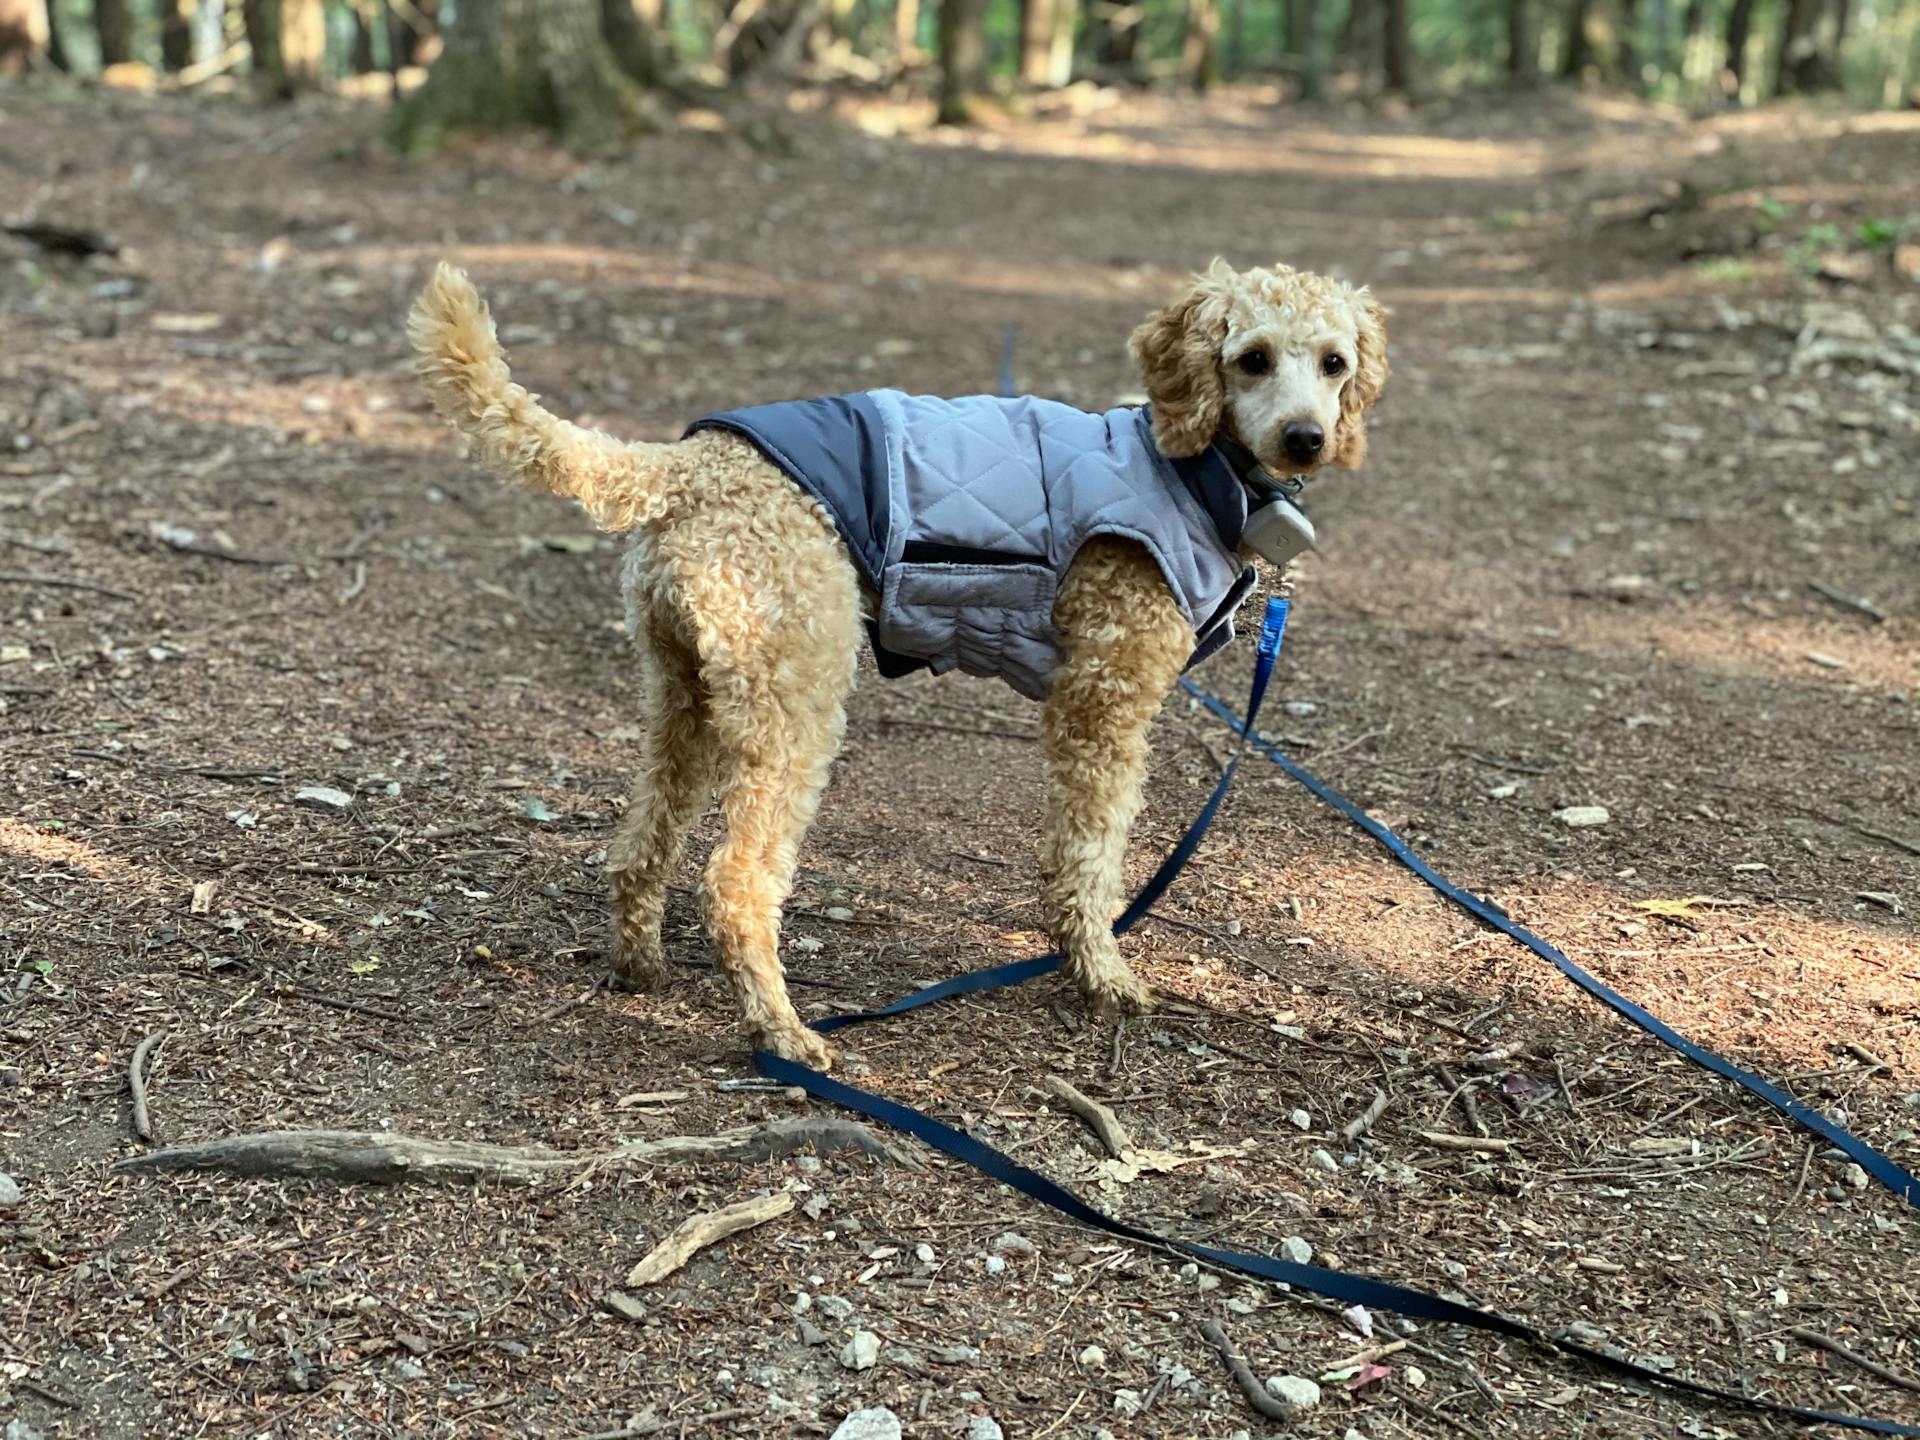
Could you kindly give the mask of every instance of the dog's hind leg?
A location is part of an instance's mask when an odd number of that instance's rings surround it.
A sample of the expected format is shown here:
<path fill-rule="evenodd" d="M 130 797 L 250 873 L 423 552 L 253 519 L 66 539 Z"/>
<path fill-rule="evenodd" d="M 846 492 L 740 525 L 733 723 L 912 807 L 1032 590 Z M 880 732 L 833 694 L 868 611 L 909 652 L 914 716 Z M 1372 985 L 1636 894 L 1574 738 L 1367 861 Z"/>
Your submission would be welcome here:
<path fill-rule="evenodd" d="M 1100 537 L 1083 546 L 1062 585 L 1053 614 L 1062 655 L 1043 714 L 1043 747 L 1049 774 L 1048 805 L 1042 844 L 1043 907 L 1048 926 L 1065 956 L 1064 969 L 1096 1011 L 1135 1012 L 1150 1004 L 1150 990 L 1126 965 L 1110 928 L 1121 901 L 1127 833 L 1140 805 L 1150 725 L 1192 651 L 1194 635 L 1149 554 L 1131 542 Z"/>
<path fill-rule="evenodd" d="M 645 667 L 642 758 L 627 810 L 606 849 L 615 934 L 611 954 L 613 982 L 622 989 L 651 990 L 667 975 L 660 935 L 668 884 L 683 852 L 687 831 L 713 790 L 716 750 L 705 713 L 706 700 L 691 643 L 666 619 L 645 621 L 637 639 Z"/>
<path fill-rule="evenodd" d="M 701 656 L 713 731 L 720 753 L 719 801 L 727 836 L 713 851 L 705 872 L 706 911 L 717 960 L 735 989 L 751 1041 L 797 1063 L 827 1068 L 833 1052 L 820 1036 L 804 1026 L 787 993 L 778 952 L 781 909 L 790 894 L 799 846 L 814 815 L 845 729 L 844 699 L 851 688 L 859 638 L 858 593 L 851 569 L 842 556 L 830 551 L 782 578 L 779 599 L 771 588 L 757 590 L 752 607 L 743 612 L 736 590 L 695 622 L 702 626 Z"/>

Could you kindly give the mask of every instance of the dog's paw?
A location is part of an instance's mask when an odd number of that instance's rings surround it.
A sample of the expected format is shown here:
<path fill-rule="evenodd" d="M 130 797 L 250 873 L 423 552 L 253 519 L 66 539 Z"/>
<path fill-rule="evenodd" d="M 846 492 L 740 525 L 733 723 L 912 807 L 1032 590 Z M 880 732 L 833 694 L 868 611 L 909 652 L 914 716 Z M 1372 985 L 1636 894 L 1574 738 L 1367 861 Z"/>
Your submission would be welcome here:
<path fill-rule="evenodd" d="M 761 1031 L 751 1034 L 752 1043 L 789 1061 L 823 1072 L 830 1070 L 836 1058 L 835 1051 L 820 1034 L 803 1026 Z"/>
<path fill-rule="evenodd" d="M 648 993 L 659 989 L 667 982 L 668 966 L 664 956 L 657 953 L 649 955 L 632 953 L 616 946 L 610 955 L 609 986 L 613 990 L 630 993 Z"/>
<path fill-rule="evenodd" d="M 1151 1010 L 1155 1002 L 1151 986 L 1123 966 L 1116 971 L 1106 972 L 1081 984 L 1082 993 L 1090 1010 L 1099 1017 L 1109 1019 L 1141 1014 Z"/>

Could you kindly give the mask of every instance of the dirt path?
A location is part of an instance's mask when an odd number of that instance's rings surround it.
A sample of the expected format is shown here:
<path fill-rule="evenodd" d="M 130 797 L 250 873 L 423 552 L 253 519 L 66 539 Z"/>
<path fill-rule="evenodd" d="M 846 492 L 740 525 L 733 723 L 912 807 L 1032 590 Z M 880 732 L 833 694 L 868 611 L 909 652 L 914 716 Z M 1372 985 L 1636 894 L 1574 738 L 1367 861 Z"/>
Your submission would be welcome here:
<path fill-rule="evenodd" d="M 1920 287 L 1885 268 L 1824 282 L 1808 231 L 1900 213 L 1920 182 L 1912 123 L 1792 114 L 1703 125 L 1558 101 L 1394 122 L 1276 109 L 1250 91 L 1191 107 L 1144 100 L 978 139 L 888 138 L 878 106 L 793 115 L 780 156 L 689 132 L 606 166 L 505 145 L 408 172 L 371 152 L 371 119 L 109 101 L 84 109 L 0 94 L 0 210 L 104 230 L 129 250 L 83 265 L 10 241 L 0 282 L 0 568 L 105 588 L 0 583 L 1 1162 L 24 1196 L 0 1221 L 0 1290 L 25 1297 L 0 1364 L 12 1410 L 47 1435 L 581 1435 L 657 1419 L 666 1434 L 825 1434 L 858 1406 L 890 1404 L 918 1435 L 950 1435 L 989 1415 L 1011 1436 L 1227 1435 L 1260 1429 L 1196 1330 L 1218 1315 L 1261 1374 L 1321 1375 L 1364 1343 L 1330 1314 L 1083 1233 L 953 1167 L 905 1170 L 854 1159 L 596 1173 L 521 1189 L 344 1188 L 310 1182 L 128 1176 L 127 1058 L 155 1030 L 152 1117 L 161 1143 L 267 1127 L 355 1128 L 581 1149 L 792 1114 L 787 1098 L 714 1088 L 746 1067 L 685 894 L 668 916 L 687 973 L 665 997 L 589 996 L 603 937 L 598 848 L 626 790 L 636 685 L 614 600 L 618 553 L 556 504 L 500 493 L 459 461 L 408 385 L 397 321 L 434 258 L 454 254 L 487 284 L 523 378 L 558 407 L 630 435 L 667 435 L 707 408 L 880 384 L 957 393 L 992 383 L 1002 325 L 1018 323 L 1022 388 L 1096 406 L 1132 389 L 1121 340 L 1139 315 L 1212 254 L 1340 269 L 1391 304 L 1395 371 L 1366 474 L 1313 492 L 1324 551 L 1306 567 L 1270 730 L 1436 860 L 1682 1029 L 1815 1098 L 1910 1168 L 1920 1164 L 1920 737 L 1920 407 L 1899 338 L 1920 328 Z M 1920 1421 L 1917 1398 L 1787 1334 L 1803 1326 L 1920 1374 L 1916 1220 L 1774 1120 L 1586 1003 L 1516 948 L 1465 923 L 1294 786 L 1249 774 L 1204 853 L 1129 953 L 1181 1008 L 1112 1035 L 1053 986 L 965 1002 L 853 1038 L 852 1074 L 968 1127 L 1108 1205 L 1196 1238 L 1270 1248 L 1302 1236 L 1325 1262 L 1463 1295 L 1543 1324 L 1582 1322 L 1644 1360 L 1799 1403 Z M 1032 852 L 1042 794 L 1030 710 L 988 684 L 868 680 L 799 884 L 788 934 L 802 1002 L 831 1009 L 1038 948 Z M 1423 1327 L 1383 1381 L 1329 1396 L 1292 1434 L 1560 1437 L 1789 1434 L 1746 1415 L 1704 1412 L 1478 1336 Z M 617 1319 L 602 1298 L 687 1213 L 770 1188 L 797 1190 L 801 1208 L 696 1260 Z M 1205 795 L 1225 732 L 1170 705 L 1133 859 L 1142 877 Z M 1184 1162 L 1128 1179 L 1030 1087 L 1051 1072 L 1111 1101 L 1139 1140 Z M 1472 1126 L 1514 1143 L 1492 1159 L 1432 1149 L 1416 1132 Z M 1523 1052 L 1458 1099 L 1453 1065 L 1491 1044 Z M 1392 1099 L 1366 1144 L 1334 1138 L 1380 1085 Z M 1241 646 L 1201 678 L 1237 702 L 1250 658 Z M 853 1326 L 881 1339 L 873 1369 L 840 1363 Z M 1572 830 L 1554 811 L 1604 805 L 1608 824 Z M 351 794 L 344 810 L 298 801 L 303 785 Z"/>

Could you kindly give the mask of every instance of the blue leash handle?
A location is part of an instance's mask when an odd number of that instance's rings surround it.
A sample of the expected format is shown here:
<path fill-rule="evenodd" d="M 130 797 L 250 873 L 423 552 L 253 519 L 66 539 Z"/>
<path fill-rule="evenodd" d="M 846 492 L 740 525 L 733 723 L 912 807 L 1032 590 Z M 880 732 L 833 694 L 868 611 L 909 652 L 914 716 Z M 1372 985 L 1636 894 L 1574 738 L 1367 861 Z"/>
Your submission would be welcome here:
<path fill-rule="evenodd" d="M 1181 1254 L 1254 1278 L 1294 1286 L 1346 1304 L 1359 1304 L 1437 1323 L 1461 1325 L 1556 1349 L 1641 1382 L 1798 1420 L 1893 1436 L 1920 1437 L 1920 1427 L 1789 1406 L 1666 1374 L 1507 1317 L 1393 1283 L 1257 1254 L 1220 1249 L 1160 1235 L 1103 1213 L 1069 1190 L 983 1142 L 907 1106 L 839 1081 L 767 1051 L 755 1050 L 752 1058 L 759 1073 L 907 1134 L 1081 1223 L 1128 1240 Z M 1489 906 L 1436 875 L 1394 835 L 1258 737 L 1254 725 L 1280 651 L 1289 607 L 1284 599 L 1268 600 L 1245 718 L 1237 718 L 1220 700 L 1185 679 L 1181 685 L 1234 728 L 1242 741 L 1202 811 L 1113 927 L 1122 934 L 1146 915 L 1192 858 L 1219 810 L 1244 752 L 1253 747 L 1355 822 L 1448 899 L 1557 964 L 1563 973 L 1681 1052 L 1754 1091 L 1815 1132 L 1847 1142 L 1906 1183 L 1903 1192 L 1875 1168 L 1868 1171 L 1916 1204 L 1915 1180 L 1896 1165 L 1763 1082 L 1686 1041 Z M 910 1011 L 943 999 L 1015 985 L 1058 969 L 1064 957 L 1056 953 L 955 976 L 874 1011 L 825 1017 L 811 1027 L 821 1033 Z"/>

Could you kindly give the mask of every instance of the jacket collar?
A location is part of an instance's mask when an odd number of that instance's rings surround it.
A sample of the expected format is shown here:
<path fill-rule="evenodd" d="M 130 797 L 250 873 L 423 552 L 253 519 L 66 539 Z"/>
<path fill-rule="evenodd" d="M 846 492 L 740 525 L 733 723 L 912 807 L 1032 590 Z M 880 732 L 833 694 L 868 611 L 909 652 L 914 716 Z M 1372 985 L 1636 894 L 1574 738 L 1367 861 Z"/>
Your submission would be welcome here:
<path fill-rule="evenodd" d="M 1222 433 L 1202 453 L 1188 457 L 1163 457 L 1188 491 L 1209 515 L 1228 554 L 1237 554 L 1250 506 L 1250 498 L 1279 487 L 1250 450 Z M 1142 405 L 1139 415 L 1155 454 L 1159 453 L 1152 437 L 1150 406 Z"/>

